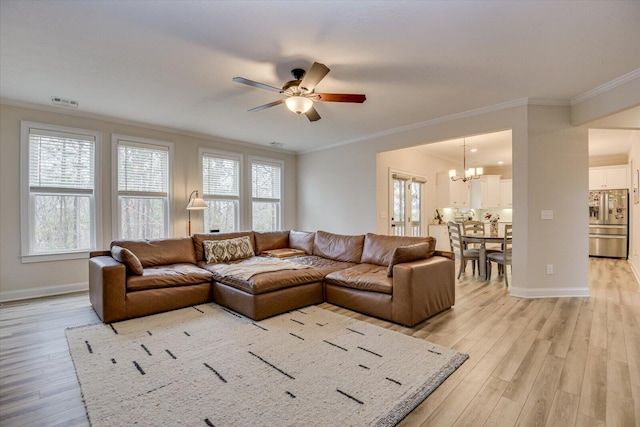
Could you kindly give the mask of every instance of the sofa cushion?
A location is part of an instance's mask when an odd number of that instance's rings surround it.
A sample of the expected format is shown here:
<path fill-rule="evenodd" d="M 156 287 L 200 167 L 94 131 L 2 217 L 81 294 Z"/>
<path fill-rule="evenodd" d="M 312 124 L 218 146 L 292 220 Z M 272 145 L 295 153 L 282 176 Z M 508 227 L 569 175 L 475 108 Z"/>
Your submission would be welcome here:
<path fill-rule="evenodd" d="M 111 254 L 113 258 L 122 263 L 126 266 L 129 272 L 133 275 L 143 275 L 143 267 L 140 261 L 133 252 L 128 249 L 118 246 L 113 246 L 111 249 Z"/>
<path fill-rule="evenodd" d="M 384 266 L 388 266 L 391 260 L 394 250 L 400 246 L 406 246 L 421 243 L 428 243 L 432 242 L 433 246 L 433 250 L 435 250 L 435 238 L 430 237 L 391 236 L 368 233 L 365 237 L 362 258 L 361 262 Z"/>
<path fill-rule="evenodd" d="M 171 238 L 148 240 L 115 240 L 111 242 L 111 248 L 118 246 L 128 249 L 136 255 L 144 268 L 171 264 L 184 263 L 196 264 L 196 257 L 192 239 L 189 237 L 177 238 Z"/>
<path fill-rule="evenodd" d="M 289 247 L 289 231 L 277 231 L 273 232 L 254 232 L 255 248 L 255 253 L 260 254 L 268 250 L 287 248 Z"/>
<path fill-rule="evenodd" d="M 387 277 L 393 277 L 393 267 L 397 264 L 410 262 L 422 259 L 428 258 L 434 255 L 435 244 L 431 245 L 430 243 L 419 243 L 417 244 L 397 247 L 394 251 L 387 270 Z"/>
<path fill-rule="evenodd" d="M 128 277 L 126 285 L 128 291 L 136 291 L 181 286 L 192 285 L 210 282 L 212 277 L 212 273 L 204 269 L 202 269 L 192 264 L 181 263 L 169 265 L 145 268 L 141 276 L 132 276 Z"/>
<path fill-rule="evenodd" d="M 197 263 L 205 260 L 204 247 L 204 242 L 210 240 L 216 241 L 219 240 L 224 240 L 241 237 L 248 236 L 250 239 L 253 249 L 254 241 L 254 232 L 250 231 L 246 231 L 242 232 L 222 233 L 201 233 L 192 235 L 193 240 L 193 244 L 195 251 Z"/>
<path fill-rule="evenodd" d="M 223 240 L 210 240 L 204 241 L 205 258 L 208 263 L 221 263 L 249 258 L 255 255 L 251 243 L 250 239 L 247 235 L 243 237 Z"/>
<path fill-rule="evenodd" d="M 291 230 L 289 234 L 289 247 L 295 249 L 303 250 L 306 254 L 310 255 L 313 254 L 314 241 L 315 237 L 315 232 L 295 231 Z"/>
<path fill-rule="evenodd" d="M 314 240 L 313 255 L 315 255 L 333 260 L 347 262 L 359 263 L 361 260 L 365 236 L 363 235 L 342 235 L 330 233 L 322 231 L 317 231 Z"/>
<path fill-rule="evenodd" d="M 204 267 L 210 269 L 213 273 L 213 281 L 221 283 L 235 288 L 250 294 L 255 295 L 261 294 L 305 284 L 318 282 L 322 282 L 324 275 L 318 271 L 312 268 L 295 270 L 284 270 L 255 274 L 247 280 L 242 279 L 232 276 L 223 276 L 219 274 L 213 269 L 212 265 L 209 264 Z"/>
<path fill-rule="evenodd" d="M 366 291 L 388 294 L 392 294 L 392 289 L 393 279 L 387 277 L 387 270 L 385 267 L 371 264 L 359 264 L 346 269 L 333 272 L 327 275 L 325 279 L 326 283 Z"/>

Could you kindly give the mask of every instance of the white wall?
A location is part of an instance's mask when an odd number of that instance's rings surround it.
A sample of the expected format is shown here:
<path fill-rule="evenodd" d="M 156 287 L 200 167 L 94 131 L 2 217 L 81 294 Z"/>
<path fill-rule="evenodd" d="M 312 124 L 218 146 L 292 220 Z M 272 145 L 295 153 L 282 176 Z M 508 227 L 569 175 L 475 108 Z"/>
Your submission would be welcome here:
<path fill-rule="evenodd" d="M 518 155 L 518 161 L 514 162 L 514 254 L 516 240 L 521 238 L 521 230 L 525 227 L 528 237 L 526 258 L 514 259 L 514 277 L 511 295 L 527 297 L 548 296 L 588 296 L 588 215 L 585 202 L 588 198 L 588 130 L 584 127 L 577 128 L 570 125 L 570 107 L 528 106 L 528 136 L 526 141 L 514 137 L 514 160 Z M 523 194 L 528 198 L 527 219 L 521 217 L 520 210 Z M 541 210 L 553 210 L 553 220 L 541 220 Z M 553 265 L 554 274 L 550 275 L 545 272 L 548 264 Z M 516 273 L 526 264 L 526 273 L 523 277 Z M 524 159 L 527 163 L 526 177 L 521 168 Z M 526 191 L 521 187 L 524 179 L 528 182 Z M 526 151 L 526 159 L 520 157 Z"/>
<path fill-rule="evenodd" d="M 192 190 L 201 189 L 198 148 L 203 147 L 242 153 L 246 162 L 247 155 L 252 155 L 285 160 L 283 229 L 296 228 L 297 158 L 294 154 L 251 145 L 220 140 L 157 127 L 153 127 L 96 116 L 87 117 L 6 105 L 0 105 L 0 221 L 2 232 L 0 243 L 0 300 L 10 300 L 87 289 L 88 277 L 88 264 L 86 259 L 22 264 L 20 256 L 20 164 L 20 121 L 24 120 L 94 130 L 102 132 L 102 248 L 107 248 L 112 237 L 111 190 L 111 133 L 175 142 L 175 151 L 173 173 L 174 180 L 171 213 L 174 235 L 187 235 L 187 198 Z M 192 215 L 192 232 L 200 232 L 203 228 L 203 214 L 195 211 Z M 244 167 L 245 176 L 249 170 Z"/>
<path fill-rule="evenodd" d="M 634 204 L 633 187 L 634 170 L 640 170 L 640 131 L 636 131 L 632 143 L 632 147 L 629 156 L 630 178 L 631 178 L 629 202 L 630 206 L 630 214 L 629 257 L 629 261 L 637 279 L 640 278 L 640 204 Z"/>
<path fill-rule="evenodd" d="M 312 154 L 298 157 L 298 202 L 297 221 L 299 229 L 311 231 L 322 230 L 345 234 L 360 234 L 375 231 L 375 214 L 376 204 L 375 195 L 376 177 L 375 170 L 376 153 L 372 150 L 362 150 L 361 144 L 349 144 L 332 149 L 319 151 Z"/>

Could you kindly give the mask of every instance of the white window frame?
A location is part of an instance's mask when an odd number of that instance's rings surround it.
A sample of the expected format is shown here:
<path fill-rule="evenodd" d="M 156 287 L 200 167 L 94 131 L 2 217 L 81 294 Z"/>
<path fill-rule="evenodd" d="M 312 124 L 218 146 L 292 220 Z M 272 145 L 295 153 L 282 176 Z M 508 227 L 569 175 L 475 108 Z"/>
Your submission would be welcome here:
<path fill-rule="evenodd" d="M 284 178 L 285 164 L 284 160 L 253 156 L 249 156 L 248 163 L 249 163 L 248 172 L 249 179 L 247 183 L 249 200 L 249 223 L 253 230 L 253 202 L 274 202 L 276 199 L 264 198 L 254 198 L 252 185 L 253 179 L 252 172 L 253 174 L 253 164 L 256 163 L 276 165 L 276 166 L 280 167 L 280 199 L 276 200 L 279 202 L 279 208 L 278 223 L 276 229 L 278 230 L 282 230 L 283 219 L 285 208 L 284 198 L 285 190 L 285 182 Z"/>
<path fill-rule="evenodd" d="M 66 260 L 88 258 L 90 251 L 102 246 L 102 225 L 101 190 L 102 186 L 101 179 L 101 146 L 102 136 L 101 132 L 84 129 L 26 121 L 21 121 L 21 128 L 20 145 L 21 149 L 20 162 L 21 169 L 20 176 L 21 248 L 21 263 L 27 263 Z M 91 224 L 90 230 L 91 234 L 91 249 L 87 250 L 57 252 L 36 254 L 32 252 L 34 233 L 33 229 L 35 218 L 29 182 L 29 158 L 30 136 L 32 130 L 61 133 L 87 138 L 92 138 L 94 142 L 94 188 L 91 194 L 90 206 Z M 74 194 L 74 190 L 67 193 Z"/>
<path fill-rule="evenodd" d="M 411 199 L 411 183 L 422 183 L 420 199 L 421 204 L 420 209 L 420 236 L 427 236 L 427 223 L 425 220 L 425 206 L 426 188 L 427 180 L 425 176 L 405 171 L 389 168 L 388 176 L 389 188 L 388 198 L 389 202 L 389 210 L 388 235 L 395 235 L 395 228 L 393 225 L 394 221 L 392 220 L 394 209 L 394 179 L 404 180 L 407 187 L 405 190 L 405 218 L 401 221 L 396 221 L 404 223 L 404 236 L 413 236 L 412 231 L 413 227 L 411 219 L 411 210 L 412 206 Z"/>
<path fill-rule="evenodd" d="M 239 153 L 223 151 L 205 148 L 199 148 L 199 157 L 200 185 L 200 193 L 203 200 L 237 200 L 238 204 L 238 215 L 236 219 L 236 231 L 240 231 L 244 228 L 243 224 L 244 206 L 243 202 L 244 198 L 243 173 L 244 169 L 243 160 L 243 155 Z M 239 193 L 238 197 L 217 195 L 212 196 L 204 193 L 203 174 L 202 164 L 204 156 L 209 157 L 225 159 L 237 161 L 239 165 L 238 177 L 239 181 Z M 206 228 L 204 232 L 210 232 Z"/>
<path fill-rule="evenodd" d="M 118 148 L 120 144 L 153 149 L 162 149 L 168 151 L 168 192 L 166 202 L 164 207 L 165 211 L 165 222 L 164 227 L 165 233 L 165 237 L 170 237 L 174 235 L 174 225 L 172 220 L 172 214 L 174 205 L 173 200 L 173 176 L 174 154 L 174 143 L 172 142 L 130 136 L 119 134 L 112 134 L 111 143 L 111 152 L 112 192 L 112 235 L 113 239 L 120 239 L 121 221 L 120 215 L 121 211 L 118 186 Z M 144 197 L 143 193 L 139 194 Z"/>

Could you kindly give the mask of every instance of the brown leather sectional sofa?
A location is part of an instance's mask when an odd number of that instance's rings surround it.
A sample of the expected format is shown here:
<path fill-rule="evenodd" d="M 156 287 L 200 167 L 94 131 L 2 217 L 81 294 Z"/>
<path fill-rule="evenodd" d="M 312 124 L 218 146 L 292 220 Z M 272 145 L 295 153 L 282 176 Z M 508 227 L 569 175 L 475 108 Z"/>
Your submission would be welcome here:
<path fill-rule="evenodd" d="M 112 242 L 110 251 L 91 252 L 89 263 L 90 302 L 103 322 L 108 323 L 213 301 L 253 319 L 257 320 L 324 301 L 407 326 L 412 326 L 455 304 L 455 273 L 452 253 L 434 251 L 436 241 L 432 237 L 420 238 L 371 234 L 351 236 L 322 232 L 281 231 L 269 233 L 245 232 L 218 234 L 196 234 L 191 237 L 153 240 L 121 240 Z M 207 263 L 204 243 L 209 240 L 221 241 L 247 236 L 257 256 L 267 250 L 290 248 L 302 250 L 306 254 L 286 259 L 311 268 L 258 273 L 246 280 L 216 273 L 216 264 Z"/>

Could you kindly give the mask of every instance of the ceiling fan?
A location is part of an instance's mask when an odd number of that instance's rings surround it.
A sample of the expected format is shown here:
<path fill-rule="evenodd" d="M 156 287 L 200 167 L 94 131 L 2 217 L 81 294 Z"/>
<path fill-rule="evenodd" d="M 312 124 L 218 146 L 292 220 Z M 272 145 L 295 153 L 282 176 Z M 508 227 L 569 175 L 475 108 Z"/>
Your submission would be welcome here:
<path fill-rule="evenodd" d="M 330 69 L 322 63 L 314 62 L 308 72 L 299 68 L 291 70 L 294 79 L 285 83 L 281 89 L 276 87 L 235 76 L 232 80 L 236 82 L 278 93 L 286 96 L 286 98 L 253 108 L 247 111 L 253 112 L 260 111 L 280 104 L 285 103 L 290 110 L 297 114 L 305 114 L 309 121 L 314 122 L 321 118 L 313 105 L 313 101 L 326 102 L 339 102 L 362 103 L 366 100 L 366 96 L 362 94 L 315 93 L 315 88 L 320 81 L 329 73 Z"/>

